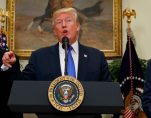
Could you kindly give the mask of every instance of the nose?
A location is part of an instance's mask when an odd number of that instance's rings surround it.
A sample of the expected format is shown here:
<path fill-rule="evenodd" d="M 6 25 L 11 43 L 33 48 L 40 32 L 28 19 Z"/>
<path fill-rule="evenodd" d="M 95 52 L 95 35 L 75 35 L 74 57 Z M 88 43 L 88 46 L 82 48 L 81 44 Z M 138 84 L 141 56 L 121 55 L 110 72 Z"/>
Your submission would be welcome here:
<path fill-rule="evenodd" d="M 63 19 L 62 26 L 62 28 L 66 28 L 66 23 Z"/>

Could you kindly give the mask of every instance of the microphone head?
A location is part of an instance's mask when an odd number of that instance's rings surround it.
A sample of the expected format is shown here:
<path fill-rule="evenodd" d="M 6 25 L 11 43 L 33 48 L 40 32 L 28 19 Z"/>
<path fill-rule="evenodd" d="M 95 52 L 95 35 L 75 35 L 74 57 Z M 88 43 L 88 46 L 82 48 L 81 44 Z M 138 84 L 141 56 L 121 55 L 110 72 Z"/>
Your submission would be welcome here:
<path fill-rule="evenodd" d="M 68 37 L 64 36 L 62 39 L 62 43 L 69 43 L 69 41 Z"/>
<path fill-rule="evenodd" d="M 65 36 L 65 37 L 62 38 L 62 47 L 64 50 L 66 46 L 68 49 L 69 45 L 69 38 Z"/>

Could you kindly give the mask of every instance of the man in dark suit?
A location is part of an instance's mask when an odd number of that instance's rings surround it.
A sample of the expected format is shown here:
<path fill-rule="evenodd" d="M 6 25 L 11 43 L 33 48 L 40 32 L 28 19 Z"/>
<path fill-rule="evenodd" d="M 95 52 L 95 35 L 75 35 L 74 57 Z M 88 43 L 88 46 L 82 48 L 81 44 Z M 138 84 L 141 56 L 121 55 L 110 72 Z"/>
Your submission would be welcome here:
<path fill-rule="evenodd" d="M 104 55 L 103 52 L 94 48 L 88 47 L 83 45 L 78 42 L 78 38 L 80 29 L 80 24 L 78 18 L 77 11 L 73 8 L 62 8 L 57 11 L 53 14 L 52 23 L 54 34 L 57 38 L 58 39 L 58 43 L 50 47 L 47 47 L 39 49 L 33 52 L 29 60 L 29 62 L 25 68 L 22 73 L 22 77 L 23 79 L 32 80 L 30 79 L 37 80 L 51 80 L 51 81 L 60 76 L 64 75 L 65 61 L 64 63 L 65 56 L 65 52 L 63 48 L 62 47 L 62 41 L 63 37 L 67 37 L 69 40 L 69 45 L 73 47 L 71 52 L 73 57 L 75 68 L 76 78 L 81 81 L 111 81 L 111 77 L 108 69 L 108 65 Z M 11 65 L 16 62 L 11 60 L 15 60 L 15 55 L 12 51 L 4 54 L 3 59 L 3 64 L 8 67 L 11 67 Z"/>
<path fill-rule="evenodd" d="M 24 79 L 43 80 L 52 80 L 58 77 L 59 76 L 64 75 L 64 50 L 62 47 L 62 38 L 65 36 L 69 38 L 69 42 L 73 49 L 72 52 L 74 60 L 77 78 L 77 79 L 85 81 L 111 81 L 110 72 L 109 74 L 108 68 L 107 61 L 106 61 L 103 53 L 99 50 L 89 47 L 83 45 L 78 42 L 78 35 L 80 28 L 80 23 L 78 22 L 78 18 L 76 10 L 72 8 L 64 8 L 55 12 L 53 16 L 52 22 L 54 34 L 57 38 L 59 42 L 53 46 L 39 49 L 33 52 L 29 60 L 29 62 L 23 71 L 23 75 Z M 11 51 L 6 53 L 3 59 L 3 63 L 7 66 L 10 67 L 12 63 L 16 63 L 11 61 L 15 59 L 15 54 Z"/>
<path fill-rule="evenodd" d="M 1 68 L 0 73 L 0 116 L 2 116 L 2 115 L 6 117 L 7 118 L 23 118 L 23 114 L 21 113 L 15 113 L 11 112 L 11 111 L 8 106 L 7 106 L 10 93 L 12 85 L 13 80 L 15 80 L 19 79 L 20 69 L 19 59 L 17 57 L 17 60 L 15 64 L 13 65 L 12 66 L 8 71 L 3 71 Z M 5 49 L 4 51 L 1 47 L 0 49 L 0 68 L 2 65 L 2 58 L 5 51 Z"/>
<path fill-rule="evenodd" d="M 146 80 L 145 78 L 144 91 L 142 97 L 142 103 L 143 109 L 146 114 L 148 118 L 151 118 L 151 58 L 148 62 L 147 67 Z"/>

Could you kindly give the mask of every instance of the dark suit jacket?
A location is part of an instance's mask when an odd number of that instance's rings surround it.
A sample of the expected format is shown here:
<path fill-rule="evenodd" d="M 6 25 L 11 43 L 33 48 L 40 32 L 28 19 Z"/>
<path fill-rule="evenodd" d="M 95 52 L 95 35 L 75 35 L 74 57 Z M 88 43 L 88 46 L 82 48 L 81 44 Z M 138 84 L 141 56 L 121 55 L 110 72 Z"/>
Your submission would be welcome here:
<path fill-rule="evenodd" d="M 60 76 L 61 76 L 61 72 L 59 54 L 59 45 L 58 43 L 55 45 L 50 47 L 42 48 L 32 53 L 31 57 L 30 58 L 29 63 L 25 68 L 23 71 L 23 79 L 32 80 L 49 80 L 51 81 Z M 79 55 L 78 74 L 78 80 L 83 81 L 111 81 L 111 77 L 109 72 L 107 63 L 105 58 L 103 52 L 100 51 L 96 49 L 84 46 L 80 44 L 79 45 Z"/>
<path fill-rule="evenodd" d="M 148 117 L 149 118 L 151 118 L 151 58 L 148 62 L 147 69 L 146 77 L 144 87 L 144 91 L 142 97 L 142 105 L 145 112 Z"/>
<path fill-rule="evenodd" d="M 38 49 L 38 50 L 33 52 L 29 60 L 29 63 L 25 68 L 22 73 L 22 78 L 28 80 L 47 80 L 51 81 L 60 76 L 61 76 L 61 71 L 59 55 L 59 44 L 56 44 L 56 45 L 49 47 Z M 78 74 L 78 80 L 83 81 L 111 81 L 111 77 L 108 69 L 108 65 L 106 60 L 104 56 L 104 53 L 96 49 L 84 46 L 84 45 L 79 44 L 79 55 Z M 96 118 L 100 118 L 100 114 L 99 114 L 94 117 Z M 39 118 L 41 118 L 40 115 L 41 114 L 38 114 Z"/>
<path fill-rule="evenodd" d="M 15 118 L 23 118 L 23 114 L 21 113 L 15 113 L 11 112 L 8 106 L 7 105 L 10 93 L 10 92 L 12 85 L 13 80 L 15 80 L 19 79 L 20 75 L 20 69 L 19 60 L 17 57 L 17 63 L 14 64 L 13 67 L 6 71 L 5 72 L 0 70 L 0 117 L 2 114 L 6 117 Z M 0 48 L 0 68 L 2 64 L 2 57 L 5 51 Z"/>

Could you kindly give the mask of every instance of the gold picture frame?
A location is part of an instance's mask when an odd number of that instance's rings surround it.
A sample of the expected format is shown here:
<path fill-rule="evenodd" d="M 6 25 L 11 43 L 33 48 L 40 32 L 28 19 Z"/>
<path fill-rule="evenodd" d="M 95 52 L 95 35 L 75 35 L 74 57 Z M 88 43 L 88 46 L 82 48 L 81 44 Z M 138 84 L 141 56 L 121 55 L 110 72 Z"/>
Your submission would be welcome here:
<path fill-rule="evenodd" d="M 35 42 L 36 43 L 38 43 L 39 40 L 33 42 L 28 40 L 24 42 L 22 42 L 26 39 L 23 39 L 23 41 L 20 40 L 23 38 L 25 38 L 29 36 L 26 34 L 24 36 L 22 35 L 24 33 L 28 33 L 25 31 L 19 29 L 22 27 L 17 25 L 27 21 L 31 18 L 22 17 L 22 19 L 20 18 L 17 22 L 17 18 L 16 16 L 17 14 L 21 14 L 22 16 L 21 12 L 24 11 L 25 8 L 30 7 L 30 5 L 24 7 L 25 3 L 22 5 L 18 5 L 22 3 L 17 3 L 23 1 L 28 1 L 30 2 L 35 0 L 6 0 L 7 4 L 6 8 L 9 12 L 9 16 L 7 22 L 8 45 L 11 51 L 12 49 L 19 57 L 24 59 L 29 57 L 34 50 L 41 47 L 46 46 L 44 45 L 49 43 L 46 43 L 38 47 L 34 47 Z M 112 23 L 108 23 L 106 24 L 111 24 L 111 26 L 105 26 L 102 28 L 103 30 L 107 28 L 105 27 L 110 27 L 109 31 L 110 29 L 111 34 L 109 34 L 108 32 L 104 32 L 100 35 L 105 34 L 104 36 L 110 36 L 110 37 L 102 39 L 101 38 L 101 42 L 103 39 L 104 41 L 111 40 L 109 46 L 107 42 L 106 45 L 109 47 L 107 49 L 106 46 L 103 50 L 102 47 L 96 46 L 96 48 L 98 48 L 103 51 L 105 55 L 107 58 L 120 57 L 122 53 L 122 25 L 121 21 L 122 7 L 122 1 L 120 0 L 93 0 L 95 1 L 108 2 L 107 1 L 112 3 L 111 7 L 108 7 L 107 2 L 106 5 L 103 9 L 105 9 L 107 6 L 110 10 L 112 6 L 112 12 L 111 10 L 112 16 Z M 93 40 L 86 40 L 88 41 L 82 40 L 82 43 L 87 43 L 93 47 L 94 44 L 100 44 L 96 42 L 95 41 L 97 36 L 98 38 L 100 33 L 96 35 L 93 33 L 97 32 L 95 30 L 96 26 L 99 28 L 100 22 L 99 25 L 95 24 L 94 32 L 92 27 L 90 31 L 90 33 L 91 31 L 94 35 L 90 38 L 92 39 L 93 37 Z M 91 18 L 90 22 L 95 19 L 95 23 L 97 21 L 97 17 L 92 17 L 94 18 Z M 25 45 L 22 46 L 18 45 L 18 40 L 21 43 L 25 44 Z M 38 34 L 36 34 L 38 38 L 41 34 L 44 36 L 43 32 Z M 24 43 L 29 42 L 31 46 L 34 46 L 28 48 L 28 44 L 27 44 Z M 33 13 L 32 9 L 29 14 L 31 14 Z M 22 31 L 22 33 L 22 34 L 20 34 L 16 34 L 20 32 Z M 57 40 L 53 40 L 54 43 L 58 41 Z M 83 10 L 83 13 L 86 9 L 90 7 L 88 7 Z M 110 14 L 107 14 L 109 17 L 111 17 Z M 19 9 L 17 6 L 17 5 L 21 7 Z M 85 30 L 85 29 L 88 30 L 90 29 L 82 28 Z M 44 0 L 45 2 L 49 0 Z M 50 43 L 49 45 L 45 45 L 47 46 L 51 45 Z M 37 1 L 35 3 L 39 4 L 37 2 Z M 35 6 L 34 4 L 31 6 Z M 81 5 L 82 3 L 78 4 Z M 97 28 L 96 30 L 99 31 Z M 88 32 L 86 35 L 89 34 Z M 46 41 L 45 39 L 42 40 Z M 85 0 L 85 1 L 89 2 L 86 0 Z M 92 2 L 92 0 L 91 0 L 91 4 Z M 108 12 L 109 11 L 105 12 L 108 13 Z M 27 11 L 26 14 L 28 14 Z M 105 21 L 104 19 L 103 23 Z M 26 30 L 25 27 L 24 30 Z M 20 38 L 17 37 L 20 36 Z M 79 1 L 81 0 L 76 0 Z M 42 0 L 38 0 L 40 1 Z M 17 32 L 16 30 L 17 28 Z"/>

